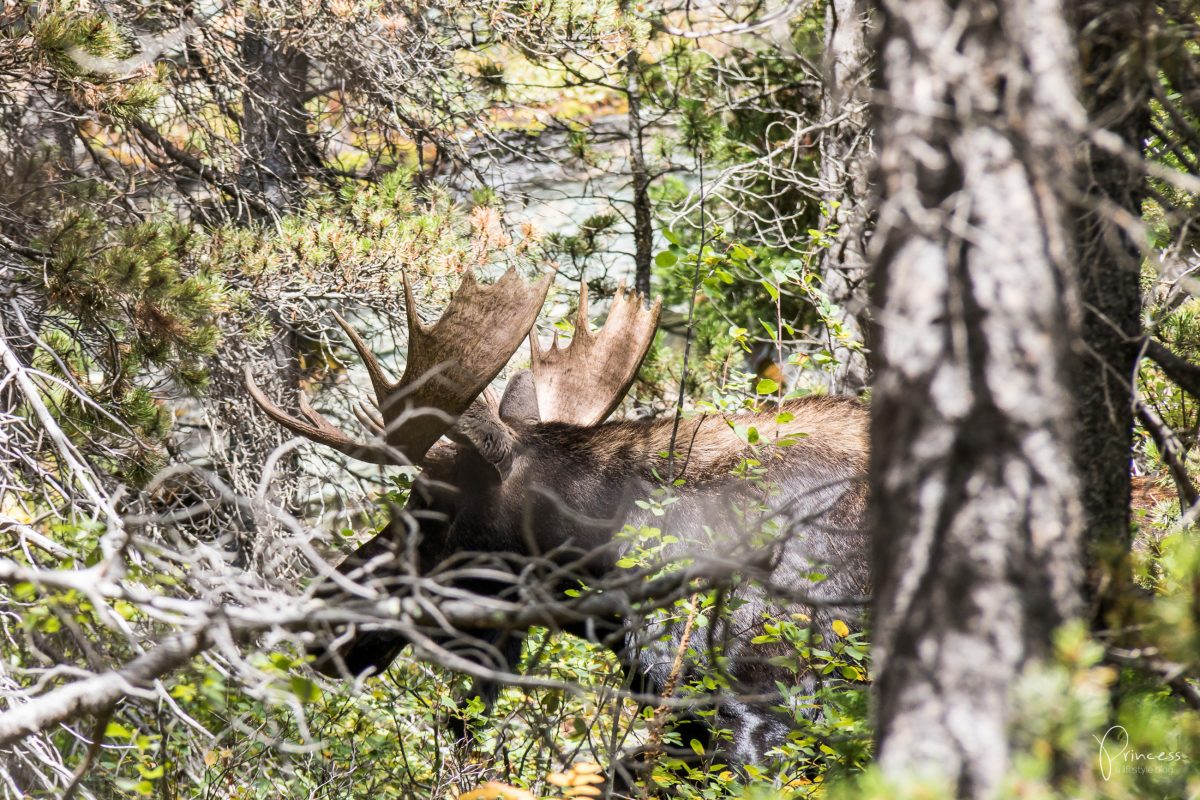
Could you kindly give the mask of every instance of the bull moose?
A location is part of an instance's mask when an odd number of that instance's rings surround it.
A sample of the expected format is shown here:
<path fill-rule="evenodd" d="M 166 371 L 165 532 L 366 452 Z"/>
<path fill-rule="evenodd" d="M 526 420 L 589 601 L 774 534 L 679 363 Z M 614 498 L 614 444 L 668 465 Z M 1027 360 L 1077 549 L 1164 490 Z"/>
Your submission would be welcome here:
<path fill-rule="evenodd" d="M 586 284 L 581 287 L 578 316 L 570 345 L 543 347 L 533 329 L 553 276 L 529 284 L 511 269 L 489 287 L 467 274 L 437 324 L 422 324 L 406 276 L 404 286 L 409 333 L 406 369 L 398 382 L 392 382 L 360 336 L 340 316 L 336 317 L 365 364 L 374 391 L 376 408 L 358 415 L 375 437 L 362 441 L 346 436 L 300 399 L 301 419 L 278 408 L 245 373 L 249 392 L 268 416 L 291 431 L 356 459 L 378 464 L 420 466 L 403 512 L 338 568 L 352 578 L 452 574 L 455 588 L 493 596 L 517 591 L 504 575 L 520 573 L 525 563 L 545 564 L 555 591 L 597 585 L 621 572 L 617 562 L 631 545 L 621 532 L 656 525 L 672 534 L 668 556 L 757 560 L 760 580 L 744 581 L 731 590 L 736 599 L 685 649 L 682 622 L 660 624 L 647 632 L 621 619 L 580 619 L 565 629 L 605 641 L 653 692 L 667 683 L 675 653 L 687 651 L 689 671 L 708 661 L 722 668 L 726 685 L 712 694 L 717 713 L 703 724 L 731 732 L 721 754 L 733 764 L 757 763 L 785 739 L 791 726 L 773 706 L 778 682 L 814 689 L 821 677 L 813 670 L 793 671 L 777 665 L 781 644 L 751 644 L 776 614 L 811 620 L 811 630 L 829 638 L 833 621 L 857 617 L 849 598 L 866 596 L 870 572 L 863 532 L 867 435 L 865 408 L 854 398 L 807 397 L 758 413 L 605 422 L 629 389 L 654 337 L 661 305 L 619 289 L 601 330 L 590 330 Z M 316 660 L 323 672 L 346 676 L 384 670 L 409 641 L 393 629 L 366 626 L 342 633 Z M 471 630 L 477 654 L 515 663 L 522 636 Z M 488 388 L 528 335 L 531 367 L 513 375 L 498 403 Z M 494 558 L 487 569 L 448 569 L 470 555 Z M 670 500 L 657 504 L 645 501 L 666 485 Z M 779 588 L 795 597 L 779 601 Z"/>

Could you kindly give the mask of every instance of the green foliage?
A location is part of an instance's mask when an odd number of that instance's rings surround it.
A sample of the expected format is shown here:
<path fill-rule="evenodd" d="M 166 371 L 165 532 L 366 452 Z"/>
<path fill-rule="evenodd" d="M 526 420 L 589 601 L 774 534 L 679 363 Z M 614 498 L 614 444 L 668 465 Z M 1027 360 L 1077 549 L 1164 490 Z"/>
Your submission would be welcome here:
<path fill-rule="evenodd" d="M 699 233 L 693 230 L 663 231 L 669 245 L 656 256 L 656 277 L 666 303 L 686 306 L 697 278 L 699 289 L 692 328 L 693 345 L 703 359 L 691 372 L 688 390 L 691 397 L 713 396 L 733 388 L 742 392 L 744 407 L 756 395 L 772 395 L 784 384 L 783 361 L 819 374 L 836 367 L 834 351 L 837 347 L 860 349 L 839 320 L 838 310 L 823 292 L 815 260 L 765 247 L 753 247 L 730 237 L 719 227 L 705 232 L 701 251 Z M 816 346 L 795 349 L 811 330 L 824 331 Z M 819 249 L 829 245 L 821 242 L 821 231 L 808 232 Z M 804 382 L 798 382 L 791 397 L 808 390 Z M 743 374 L 743 365 L 755 370 L 757 377 Z M 722 404 L 725 411 L 737 408 Z"/>
<path fill-rule="evenodd" d="M 225 279 L 198 257 L 206 238 L 176 220 L 112 224 L 86 209 L 70 212 L 41 235 L 35 244 L 50 254 L 41 273 L 42 285 L 37 287 L 47 300 L 39 334 L 45 349 L 37 351 L 33 366 L 59 381 L 44 386 L 58 408 L 67 433 L 81 443 L 106 442 L 110 448 L 109 468 L 134 480 L 154 469 L 157 448 L 171 429 L 171 414 L 153 384 L 164 381 L 192 393 L 202 390 L 207 380 L 206 360 L 215 354 L 221 338 L 218 322 L 230 301 Z"/>
<path fill-rule="evenodd" d="M 1145 552 L 1139 570 L 1162 576 L 1154 594 L 1139 602 L 1134 613 L 1137 649 L 1106 643 L 1077 621 L 1057 631 L 1054 659 L 1029 668 L 1014 690 L 1012 724 L 1015 749 L 999 798 L 1060 798 L 1064 800 L 1132 800 L 1136 798 L 1194 796 L 1200 784 L 1195 755 L 1200 747 L 1200 711 L 1185 700 L 1183 692 L 1168 685 L 1171 680 L 1186 682 L 1195 697 L 1196 681 L 1183 676 L 1200 664 L 1200 638 L 1197 634 L 1200 604 L 1200 549 L 1193 531 L 1169 534 L 1155 553 Z M 831 797 L 869 800 L 900 797 L 942 800 L 956 796 L 953 788 L 914 774 L 906 778 L 885 777 L 872 766 L 862 776 L 832 786 Z"/>
<path fill-rule="evenodd" d="M 109 16 L 88 10 L 81 4 L 64 0 L 49 4 L 25 1 L 26 18 L 21 21 L 27 26 L 33 44 L 28 66 L 33 70 L 44 67 L 56 89 L 83 108 L 93 109 L 121 120 L 137 118 L 151 109 L 162 94 L 162 72 L 157 69 L 141 69 L 137 75 L 105 74 L 95 65 L 118 62 L 131 54 L 127 38 Z M 0 36 L 19 36 L 22 26 L 15 25 L 0 32 Z"/>

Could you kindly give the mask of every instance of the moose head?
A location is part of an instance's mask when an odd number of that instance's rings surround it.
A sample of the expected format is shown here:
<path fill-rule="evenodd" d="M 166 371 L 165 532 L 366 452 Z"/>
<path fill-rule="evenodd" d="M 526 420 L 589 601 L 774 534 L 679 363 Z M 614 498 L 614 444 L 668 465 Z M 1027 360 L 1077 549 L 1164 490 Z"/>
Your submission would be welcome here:
<path fill-rule="evenodd" d="M 653 340 L 661 304 L 647 308 L 643 297 L 619 289 L 600 332 L 590 329 L 586 283 L 570 345 L 542 347 L 532 330 L 553 276 L 529 284 L 510 270 L 489 287 L 467 274 L 439 321 L 430 328 L 420 322 L 407 277 L 403 280 L 410 341 L 402 379 L 393 383 L 362 339 L 339 315 L 335 317 L 366 365 L 375 396 L 375 408 L 363 407 L 356 416 L 374 435 L 365 441 L 345 435 L 300 398 L 301 419 L 282 410 L 245 375 L 249 391 L 264 413 L 292 432 L 369 463 L 421 467 L 403 512 L 338 568 L 343 575 L 381 579 L 399 594 L 417 577 L 442 572 L 456 591 L 501 596 L 515 585 L 509 578 L 536 562 L 548 574 L 551 593 L 612 577 L 624 546 L 619 531 L 661 522 L 662 509 L 644 501 L 665 484 L 673 486 L 668 515 L 677 556 L 715 553 L 727 563 L 755 553 L 764 580 L 797 595 L 784 610 L 757 585 L 746 584 L 727 619 L 708 628 L 710 650 L 720 649 L 731 686 L 716 699 L 719 723 L 734 730 L 726 756 L 735 762 L 755 762 L 785 737 L 789 725 L 765 703 L 744 703 L 743 694 L 771 695 L 778 680 L 796 682 L 795 674 L 769 666 L 775 652 L 749 646 L 774 612 L 803 612 L 823 636 L 836 618 L 854 619 L 853 601 L 866 595 L 868 568 L 862 530 L 866 430 L 864 410 L 855 399 L 818 397 L 791 401 L 771 411 L 733 416 L 604 422 L 621 402 Z M 597 630 L 618 631 L 604 641 L 653 689 L 667 683 L 673 656 L 686 634 L 675 624 L 636 637 L 625 621 L 582 619 L 566 630 L 597 636 Z M 318 669 L 346 676 L 384 669 L 409 641 L 391 629 L 347 631 L 317 657 Z M 511 377 L 499 401 L 486 389 L 529 335 L 531 366 Z M 516 662 L 521 636 L 475 631 L 503 661 Z M 467 557 L 491 557 L 485 569 L 462 569 Z M 808 670 L 798 680 L 814 688 L 820 675 Z M 774 533 L 770 547 L 760 540 L 764 522 Z"/>

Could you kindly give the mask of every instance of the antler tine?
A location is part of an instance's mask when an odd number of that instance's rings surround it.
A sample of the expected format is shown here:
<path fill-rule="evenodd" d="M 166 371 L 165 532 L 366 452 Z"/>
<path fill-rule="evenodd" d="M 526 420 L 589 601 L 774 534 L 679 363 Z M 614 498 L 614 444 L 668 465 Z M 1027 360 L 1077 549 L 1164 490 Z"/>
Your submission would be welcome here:
<path fill-rule="evenodd" d="M 573 336 L 585 339 L 591 339 L 588 296 L 588 287 L 586 281 L 581 280 L 580 286 L 575 328 Z"/>
<path fill-rule="evenodd" d="M 300 399 L 300 409 L 309 422 L 294 417 L 281 409 L 261 391 L 255 381 L 250 366 L 246 365 L 244 372 L 246 387 L 255 403 L 273 420 L 295 434 L 332 448 L 348 456 L 371 463 L 380 464 L 400 463 L 398 459 L 391 456 L 385 448 L 351 439 L 314 410 L 302 393 Z"/>
<path fill-rule="evenodd" d="M 379 404 L 385 424 L 387 443 L 415 454 L 424 454 L 496 377 L 533 326 L 553 278 L 552 273 L 529 285 L 511 267 L 492 286 L 480 285 L 468 271 L 440 319 L 432 327 L 420 323 L 407 276 L 404 282 L 409 328 L 408 361 L 403 375 Z"/>
<path fill-rule="evenodd" d="M 588 320 L 587 283 L 581 283 L 579 309 L 575 331 L 570 344 L 565 348 L 541 349 L 535 333 L 530 334 L 531 363 L 542 421 L 558 421 L 587 426 L 600 423 L 620 404 L 653 340 L 661 310 L 661 299 L 648 309 L 641 294 L 627 294 L 623 282 L 618 288 L 604 326 L 595 333 L 591 332 Z"/>
<path fill-rule="evenodd" d="M 372 409 L 365 401 L 359 401 L 353 408 L 356 418 L 366 427 L 378 436 L 382 436 L 385 432 L 383 419 L 376 410 Z"/>
<path fill-rule="evenodd" d="M 529 285 L 510 268 L 493 286 L 480 286 L 470 272 L 466 274 L 441 318 L 432 327 L 421 324 L 407 275 L 402 276 L 409 329 L 408 361 L 400 381 L 392 382 L 362 338 L 339 314 L 333 314 L 366 365 L 381 416 L 378 420 L 367 408 L 355 411 L 366 427 L 382 433 L 385 445 L 361 444 L 345 436 L 301 399 L 301 411 L 307 422 L 283 412 L 258 389 L 247 369 L 246 382 L 253 398 L 271 418 L 293 432 L 353 456 L 376 463 L 408 464 L 421 461 L 502 369 L 532 327 L 547 294 L 553 273 Z"/>
<path fill-rule="evenodd" d="M 388 379 L 377 358 L 354 328 L 339 314 L 334 310 L 333 315 L 338 324 L 350 339 L 356 351 L 362 360 L 370 378 L 377 400 L 381 407 L 384 401 L 395 388 L 396 384 Z M 405 277 L 405 290 L 407 298 L 412 296 Z"/>

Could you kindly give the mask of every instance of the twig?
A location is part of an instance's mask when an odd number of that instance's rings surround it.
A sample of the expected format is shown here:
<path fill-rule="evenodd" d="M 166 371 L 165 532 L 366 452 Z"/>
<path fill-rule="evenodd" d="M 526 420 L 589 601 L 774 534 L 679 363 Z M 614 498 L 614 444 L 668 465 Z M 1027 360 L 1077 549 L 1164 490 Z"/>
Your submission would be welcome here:
<path fill-rule="evenodd" d="M 1155 411 L 1139 398 L 1136 402 L 1136 411 L 1138 419 L 1150 434 L 1164 459 L 1175 484 L 1182 508 L 1188 508 L 1195 505 L 1200 496 L 1191 480 L 1185 464 L 1186 452 L 1178 436 Z"/>
<path fill-rule="evenodd" d="M 1122 666 L 1131 666 L 1147 670 L 1156 674 L 1179 696 L 1192 708 L 1200 711 L 1200 690 L 1192 682 L 1186 671 L 1186 665 L 1172 662 L 1153 657 L 1153 650 L 1128 650 L 1109 647 L 1106 653 L 1108 659 Z"/>
<path fill-rule="evenodd" d="M 126 540 L 123 522 L 110 500 L 102 491 L 98 480 L 83 458 L 61 429 L 42 399 L 40 393 L 29 376 L 27 370 L 9 346 L 3 335 L 0 335 L 0 360 L 12 377 L 66 465 L 69 473 L 80 486 L 88 498 L 105 517 L 109 532 L 104 536 L 105 553 L 105 563 L 112 569 L 119 571 L 121 567 L 120 559 Z"/>
<path fill-rule="evenodd" d="M 661 691 L 661 703 L 656 707 L 650 727 L 648 742 L 644 757 L 648 769 L 652 770 L 654 763 L 661 754 L 663 733 L 670 708 L 669 701 L 674 694 L 683 667 L 684 659 L 699 609 L 699 595 L 693 594 L 689 600 L 690 609 L 670 671 Z M 648 773 L 642 791 L 644 797 L 649 797 L 652 783 L 651 777 Z"/>
<path fill-rule="evenodd" d="M 144 687 L 186 662 L 209 645 L 209 636 L 205 631 L 181 633 L 131 661 L 121 669 L 93 676 L 50 691 L 0 715 L 0 748 L 30 735 L 44 731 L 56 725 L 85 715 L 102 713 L 128 694 L 131 687 Z"/>
<path fill-rule="evenodd" d="M 83 759 L 75 769 L 71 781 L 63 792 L 61 800 L 71 800 L 101 749 L 105 736 L 105 731 L 114 711 L 115 703 L 101 711 L 97 717 L 89 746 Z"/>

